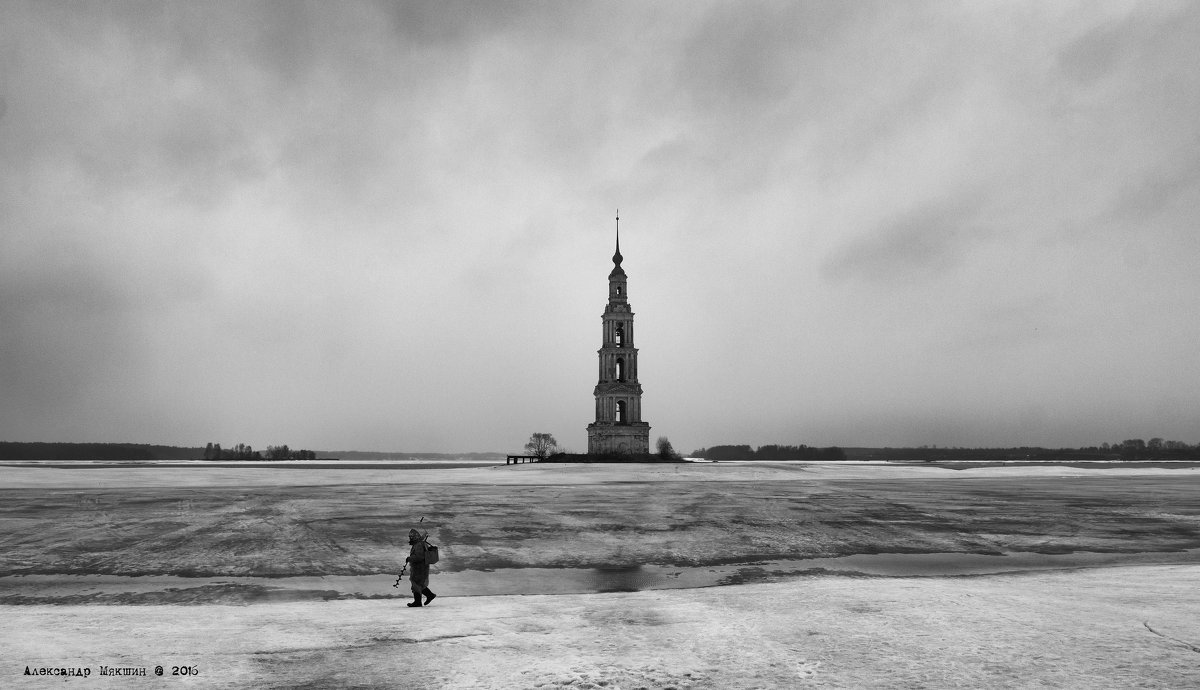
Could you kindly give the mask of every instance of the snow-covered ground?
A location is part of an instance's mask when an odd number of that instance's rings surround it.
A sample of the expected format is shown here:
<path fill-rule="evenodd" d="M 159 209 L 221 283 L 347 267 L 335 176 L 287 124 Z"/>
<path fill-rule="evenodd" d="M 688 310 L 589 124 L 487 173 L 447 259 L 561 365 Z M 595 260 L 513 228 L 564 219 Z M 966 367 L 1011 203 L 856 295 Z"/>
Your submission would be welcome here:
<path fill-rule="evenodd" d="M 169 682 L 210 687 L 629 688 L 957 687 L 1200 688 L 1200 566 L 1133 567 L 966 578 L 876 578 L 808 577 L 785 582 L 711 588 L 586 595 L 442 597 L 426 608 L 409 609 L 399 601 L 342 601 L 232 606 L 3 606 L 4 650 L 0 681 L 6 687 L 61 687 L 62 679 L 23 677 L 24 667 L 90 667 L 88 686 L 128 687 L 131 678 L 98 678 L 99 667 L 144 667 L 152 677 L 155 665 L 193 667 L 200 675 Z"/>

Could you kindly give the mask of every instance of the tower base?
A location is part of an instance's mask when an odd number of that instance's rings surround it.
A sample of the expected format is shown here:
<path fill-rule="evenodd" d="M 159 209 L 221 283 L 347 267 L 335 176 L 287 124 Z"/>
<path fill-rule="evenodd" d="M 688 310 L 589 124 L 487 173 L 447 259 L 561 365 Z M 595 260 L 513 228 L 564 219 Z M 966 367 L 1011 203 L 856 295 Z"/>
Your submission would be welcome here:
<path fill-rule="evenodd" d="M 595 422 L 588 425 L 588 453 L 597 455 L 614 454 L 639 454 L 643 455 L 649 453 L 649 442 L 650 424 L 643 422 L 623 424 Z"/>

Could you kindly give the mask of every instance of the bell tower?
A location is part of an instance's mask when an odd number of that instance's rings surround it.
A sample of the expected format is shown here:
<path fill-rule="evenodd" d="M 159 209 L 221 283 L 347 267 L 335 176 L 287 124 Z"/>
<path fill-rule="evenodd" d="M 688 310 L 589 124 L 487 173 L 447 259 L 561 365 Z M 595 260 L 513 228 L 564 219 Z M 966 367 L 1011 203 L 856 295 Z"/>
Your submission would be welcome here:
<path fill-rule="evenodd" d="M 608 277 L 608 301 L 602 317 L 602 345 L 599 351 L 599 380 L 594 390 L 595 404 L 595 422 L 588 425 L 588 454 L 649 454 L 649 424 L 641 420 L 641 401 L 642 389 L 638 381 L 637 350 L 634 344 L 634 315 L 630 308 L 627 291 L 627 276 L 621 266 L 623 259 L 619 247 L 619 213 L 617 219 L 616 251 L 612 259 L 614 266 Z"/>

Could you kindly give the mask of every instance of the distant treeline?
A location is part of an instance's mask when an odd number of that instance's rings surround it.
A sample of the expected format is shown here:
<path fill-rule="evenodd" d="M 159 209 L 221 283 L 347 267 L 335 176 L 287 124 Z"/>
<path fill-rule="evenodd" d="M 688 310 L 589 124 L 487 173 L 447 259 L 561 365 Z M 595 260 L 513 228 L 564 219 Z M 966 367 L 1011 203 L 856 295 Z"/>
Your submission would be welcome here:
<path fill-rule="evenodd" d="M 203 460 L 243 460 L 248 461 L 271 460 L 309 460 L 316 459 L 317 455 L 315 451 L 307 450 L 291 450 L 286 444 L 281 446 L 268 446 L 265 454 L 261 451 L 255 451 L 248 445 L 240 443 L 228 449 L 223 449 L 219 443 L 209 442 L 203 452 Z"/>
<path fill-rule="evenodd" d="M 237 444 L 226 449 L 217 443 L 210 443 L 203 447 L 181 447 L 145 444 L 115 443 L 46 443 L 0 442 L 0 461 L 21 461 L 25 460 L 48 461 L 60 460 L 73 461 L 86 460 L 115 462 L 120 461 L 191 460 L 199 459 L 244 461 L 290 459 L 364 460 L 405 459 L 441 461 L 503 462 L 504 453 L 422 453 L 345 451 L 325 452 L 306 450 L 293 450 L 286 446 L 267 446 L 266 451 L 257 451 L 244 444 Z"/>
<path fill-rule="evenodd" d="M 624 453 L 572 453 L 556 452 L 539 461 L 547 463 L 651 463 L 680 462 L 680 458 L 658 454 Z"/>
<path fill-rule="evenodd" d="M 720 445 L 693 451 L 691 457 L 713 460 L 781 460 L 834 461 L 846 460 L 846 456 L 843 450 L 837 447 L 818 448 L 802 445 L 797 446 L 781 445 L 763 445 L 753 450 L 750 445 Z"/>
<path fill-rule="evenodd" d="M 1086 462 L 1106 461 L 1139 462 L 1164 461 L 1200 461 L 1200 445 L 1159 442 L 1148 443 L 1135 440 L 1114 444 L 1076 448 L 1049 449 L 1038 447 L 990 448 L 958 448 L 933 446 L 913 448 L 845 448 L 847 459 L 902 462 Z"/>
<path fill-rule="evenodd" d="M 1194 444 L 1179 441 L 1165 440 L 1161 438 L 1153 438 L 1148 441 L 1140 439 L 1130 439 L 1117 443 L 1111 444 L 1105 443 L 1098 447 L 1082 448 L 1081 450 L 1095 450 L 1139 453 L 1146 452 L 1173 451 L 1200 451 L 1200 443 Z"/>
<path fill-rule="evenodd" d="M 192 448 L 142 444 L 108 443 L 40 443 L 0 442 L 0 460 L 86 460 L 119 461 L 180 460 L 194 459 L 200 456 L 204 449 L 197 447 Z"/>
<path fill-rule="evenodd" d="M 424 452 L 412 453 L 404 452 L 350 451 L 317 452 L 319 459 L 334 457 L 346 460 L 368 461 L 373 460 L 413 460 L 446 461 L 497 462 L 503 462 L 505 458 L 505 453 L 490 452 L 446 453 Z"/>
<path fill-rule="evenodd" d="M 979 448 L 940 447 L 936 446 L 867 448 L 816 447 L 779 445 L 764 445 L 755 449 L 748 445 L 720 445 L 693 451 L 691 457 L 713 460 L 794 460 L 924 462 L 1071 462 L 1108 461 L 1136 462 L 1147 461 L 1200 461 L 1200 445 L 1154 438 L 1149 440 L 1133 439 L 1087 447 L 1051 449 L 1037 447 Z"/>

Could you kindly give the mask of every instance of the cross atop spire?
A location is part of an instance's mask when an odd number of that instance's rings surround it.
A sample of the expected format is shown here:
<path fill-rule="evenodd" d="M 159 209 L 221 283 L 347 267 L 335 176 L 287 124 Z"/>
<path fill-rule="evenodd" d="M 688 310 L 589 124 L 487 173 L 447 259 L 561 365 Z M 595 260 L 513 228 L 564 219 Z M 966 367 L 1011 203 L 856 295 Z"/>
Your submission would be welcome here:
<path fill-rule="evenodd" d="M 623 259 L 619 249 L 619 210 L 618 208 L 616 219 L 616 250 L 613 259 L 615 265 L 619 267 Z"/>

